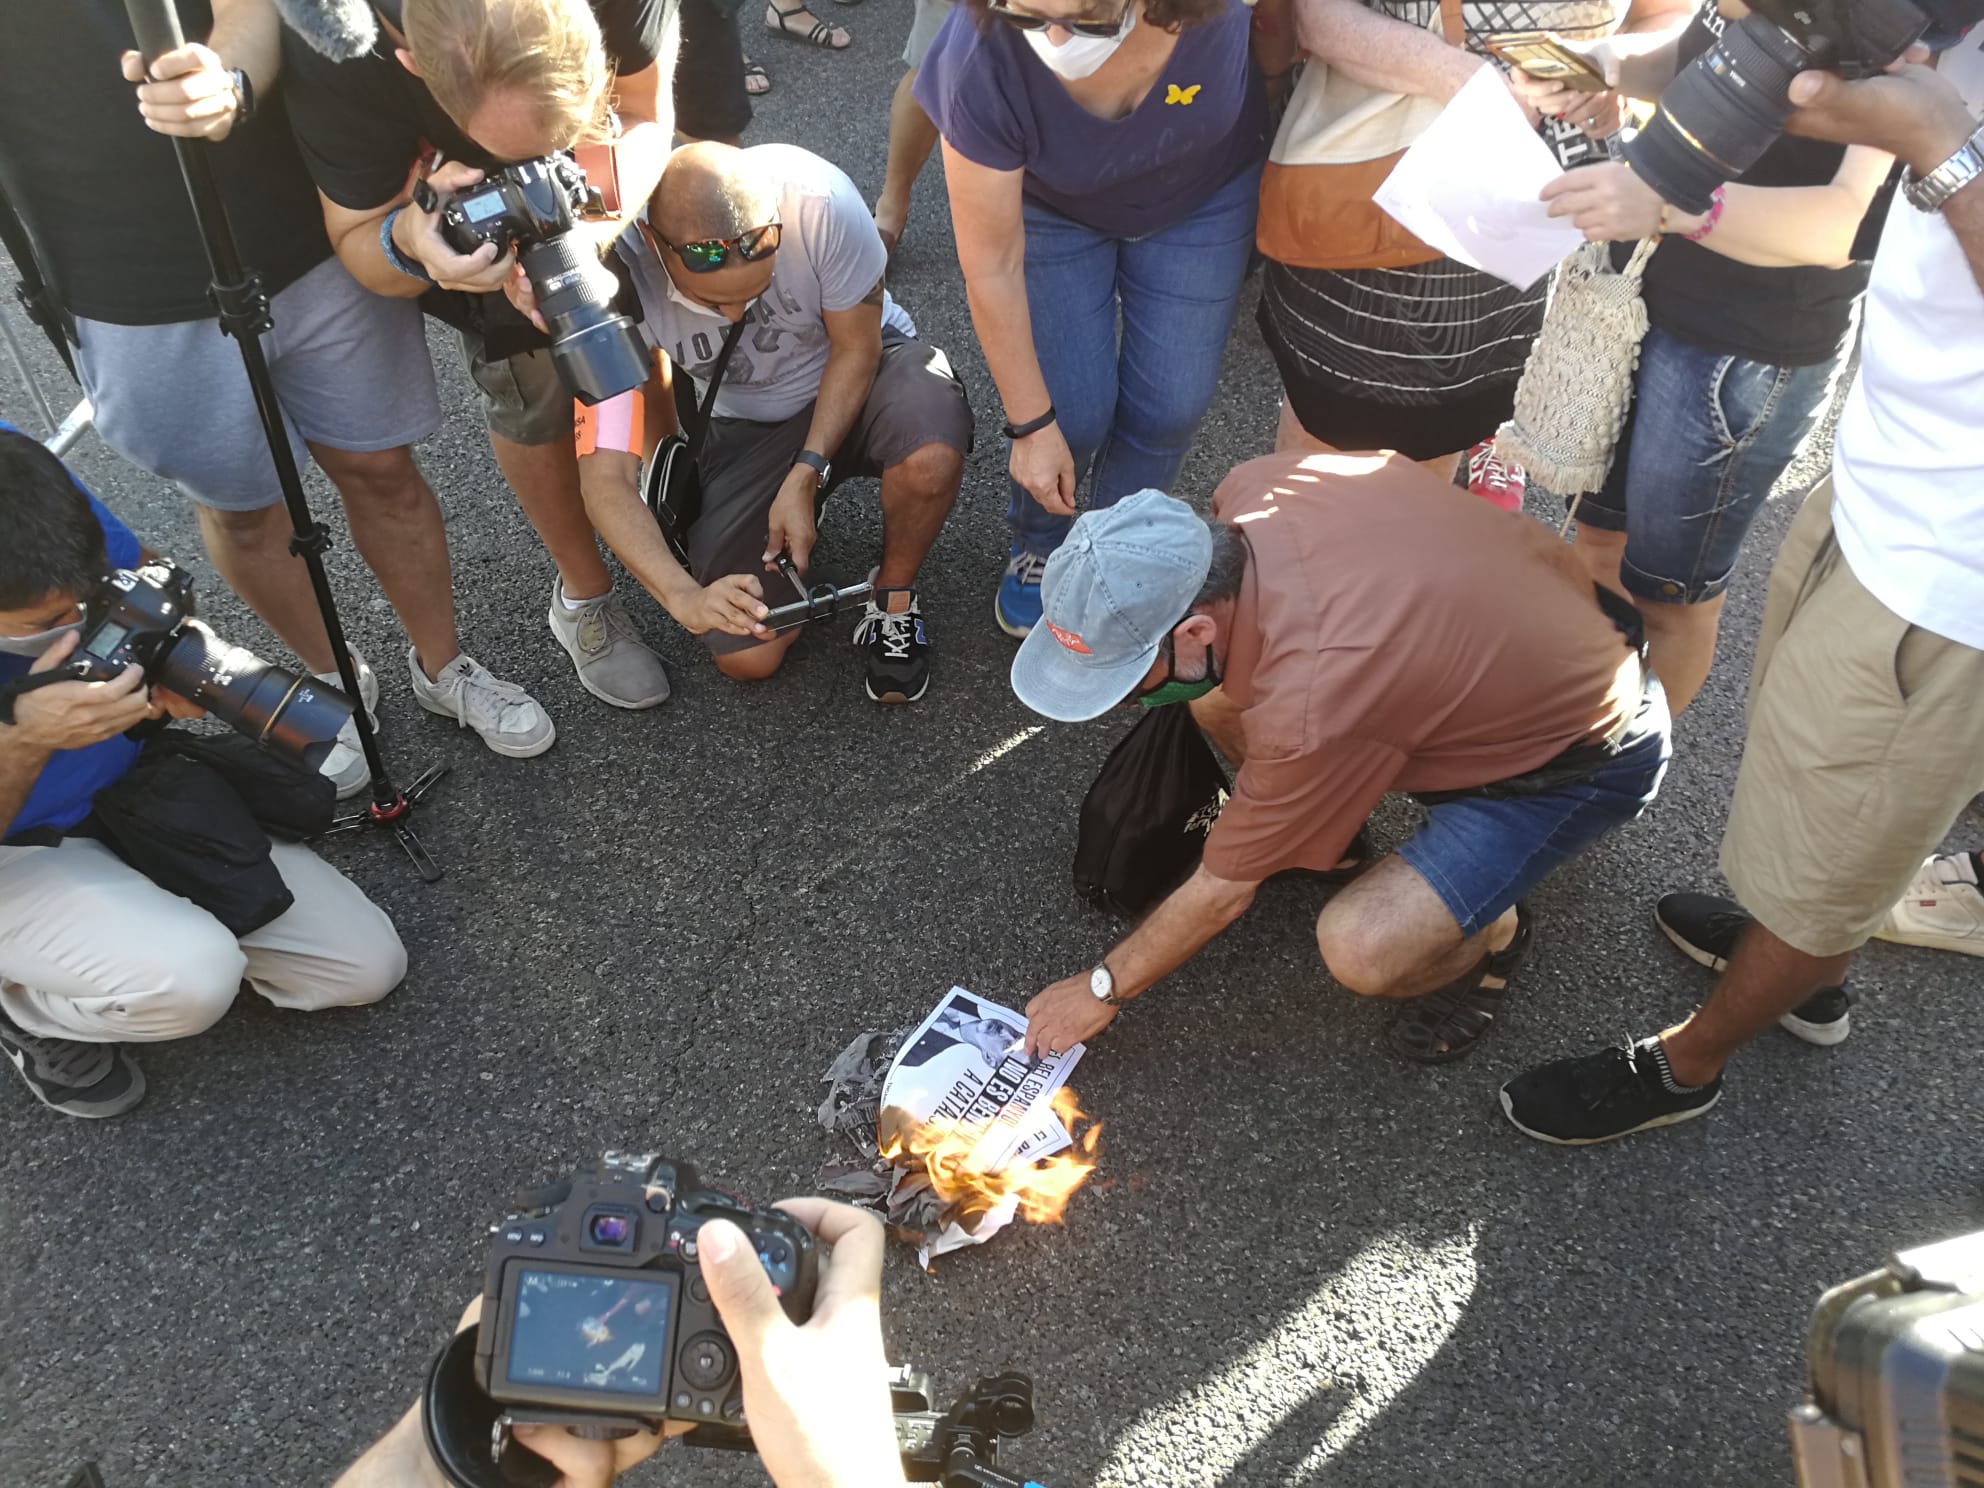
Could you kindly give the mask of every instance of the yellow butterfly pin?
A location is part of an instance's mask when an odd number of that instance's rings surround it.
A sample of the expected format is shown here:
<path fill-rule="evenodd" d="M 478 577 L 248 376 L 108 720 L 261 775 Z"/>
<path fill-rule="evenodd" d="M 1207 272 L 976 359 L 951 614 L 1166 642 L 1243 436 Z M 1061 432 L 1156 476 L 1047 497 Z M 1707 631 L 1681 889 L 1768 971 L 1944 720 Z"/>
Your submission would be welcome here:
<path fill-rule="evenodd" d="M 1203 86 L 1197 83 L 1183 89 L 1175 84 L 1167 84 L 1166 105 L 1191 105 Z"/>

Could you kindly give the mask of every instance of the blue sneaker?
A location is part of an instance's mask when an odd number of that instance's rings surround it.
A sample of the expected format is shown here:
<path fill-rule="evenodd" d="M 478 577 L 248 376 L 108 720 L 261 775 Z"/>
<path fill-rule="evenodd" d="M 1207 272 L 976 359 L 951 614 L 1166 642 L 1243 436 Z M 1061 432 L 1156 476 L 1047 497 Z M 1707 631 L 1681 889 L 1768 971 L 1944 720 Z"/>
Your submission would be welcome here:
<path fill-rule="evenodd" d="M 1040 584 L 1047 558 L 1016 548 L 1006 568 L 995 599 L 995 618 L 1002 631 L 1016 640 L 1025 638 L 1039 621 L 1041 614 Z"/>

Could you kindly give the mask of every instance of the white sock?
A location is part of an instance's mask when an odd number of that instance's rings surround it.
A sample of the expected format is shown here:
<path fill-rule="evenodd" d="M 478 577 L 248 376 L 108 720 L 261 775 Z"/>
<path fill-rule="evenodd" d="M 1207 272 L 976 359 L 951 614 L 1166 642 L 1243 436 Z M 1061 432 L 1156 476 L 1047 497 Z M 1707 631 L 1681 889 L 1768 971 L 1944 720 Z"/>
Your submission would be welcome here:
<path fill-rule="evenodd" d="M 602 594 L 591 599 L 575 601 L 565 594 L 561 587 L 559 592 L 561 604 L 567 613 L 577 613 L 607 598 L 611 593 L 610 589 Z"/>

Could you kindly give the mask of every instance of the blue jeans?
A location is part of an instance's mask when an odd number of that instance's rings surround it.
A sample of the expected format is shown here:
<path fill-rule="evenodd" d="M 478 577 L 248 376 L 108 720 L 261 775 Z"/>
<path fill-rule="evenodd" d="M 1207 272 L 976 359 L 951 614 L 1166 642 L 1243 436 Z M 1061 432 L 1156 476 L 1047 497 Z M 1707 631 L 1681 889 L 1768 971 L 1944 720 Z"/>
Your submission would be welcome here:
<path fill-rule="evenodd" d="M 1214 391 L 1254 240 L 1260 170 L 1244 171 L 1183 222 L 1140 239 L 1105 237 L 1029 200 L 1024 207 L 1026 285 L 1035 351 L 1062 434 L 1071 450 L 1077 484 L 1088 478 L 1088 505 L 1098 509 L 1145 488 L 1170 491 Z M 1047 513 L 1018 483 L 1011 483 L 1008 518 L 1020 547 L 1043 557 L 1054 552 L 1066 536 L 1072 519 Z M 1029 418 L 1036 410 L 1010 410 Z"/>
<path fill-rule="evenodd" d="M 1671 752 L 1671 720 L 1663 686 L 1655 678 L 1650 681 L 1617 755 L 1586 779 L 1538 794 L 1506 797 L 1464 796 L 1429 806 L 1426 823 L 1398 849 L 1398 855 L 1430 885 L 1467 937 L 1489 926 L 1552 871 L 1577 857 L 1614 829 L 1636 819 L 1657 795 Z"/>
<path fill-rule="evenodd" d="M 1811 367 L 1781 367 L 1719 354 L 1656 329 L 1643 342 L 1628 421 L 1603 490 L 1586 496 L 1578 508 L 1578 521 L 1597 529 L 1627 533 L 1621 580 L 1634 598 L 1655 603 L 1698 604 L 1724 592 L 1749 530 L 1771 489 L 1830 405 L 1843 358 Z"/>

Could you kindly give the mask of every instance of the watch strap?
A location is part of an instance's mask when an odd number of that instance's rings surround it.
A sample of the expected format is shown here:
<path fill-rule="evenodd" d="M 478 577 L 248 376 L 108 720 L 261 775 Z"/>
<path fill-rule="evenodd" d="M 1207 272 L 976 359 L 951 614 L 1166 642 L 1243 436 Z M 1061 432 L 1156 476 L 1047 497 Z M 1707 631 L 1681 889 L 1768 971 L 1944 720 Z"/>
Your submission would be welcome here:
<path fill-rule="evenodd" d="M 235 68 L 230 71 L 237 98 L 236 123 L 246 122 L 254 116 L 256 109 L 256 101 L 251 75 L 243 68 Z"/>
<path fill-rule="evenodd" d="M 823 481 L 828 478 L 831 468 L 830 462 L 827 457 L 809 449 L 803 449 L 794 457 L 793 464 L 798 465 L 805 465 L 817 472 Z"/>
<path fill-rule="evenodd" d="M 1904 194 L 1912 207 L 1924 212 L 1939 212 L 1950 197 L 1984 173 L 1984 126 L 1980 126 L 1947 160 L 1926 175 L 1917 177 L 1912 170 L 1905 171 L 1903 177 Z"/>

